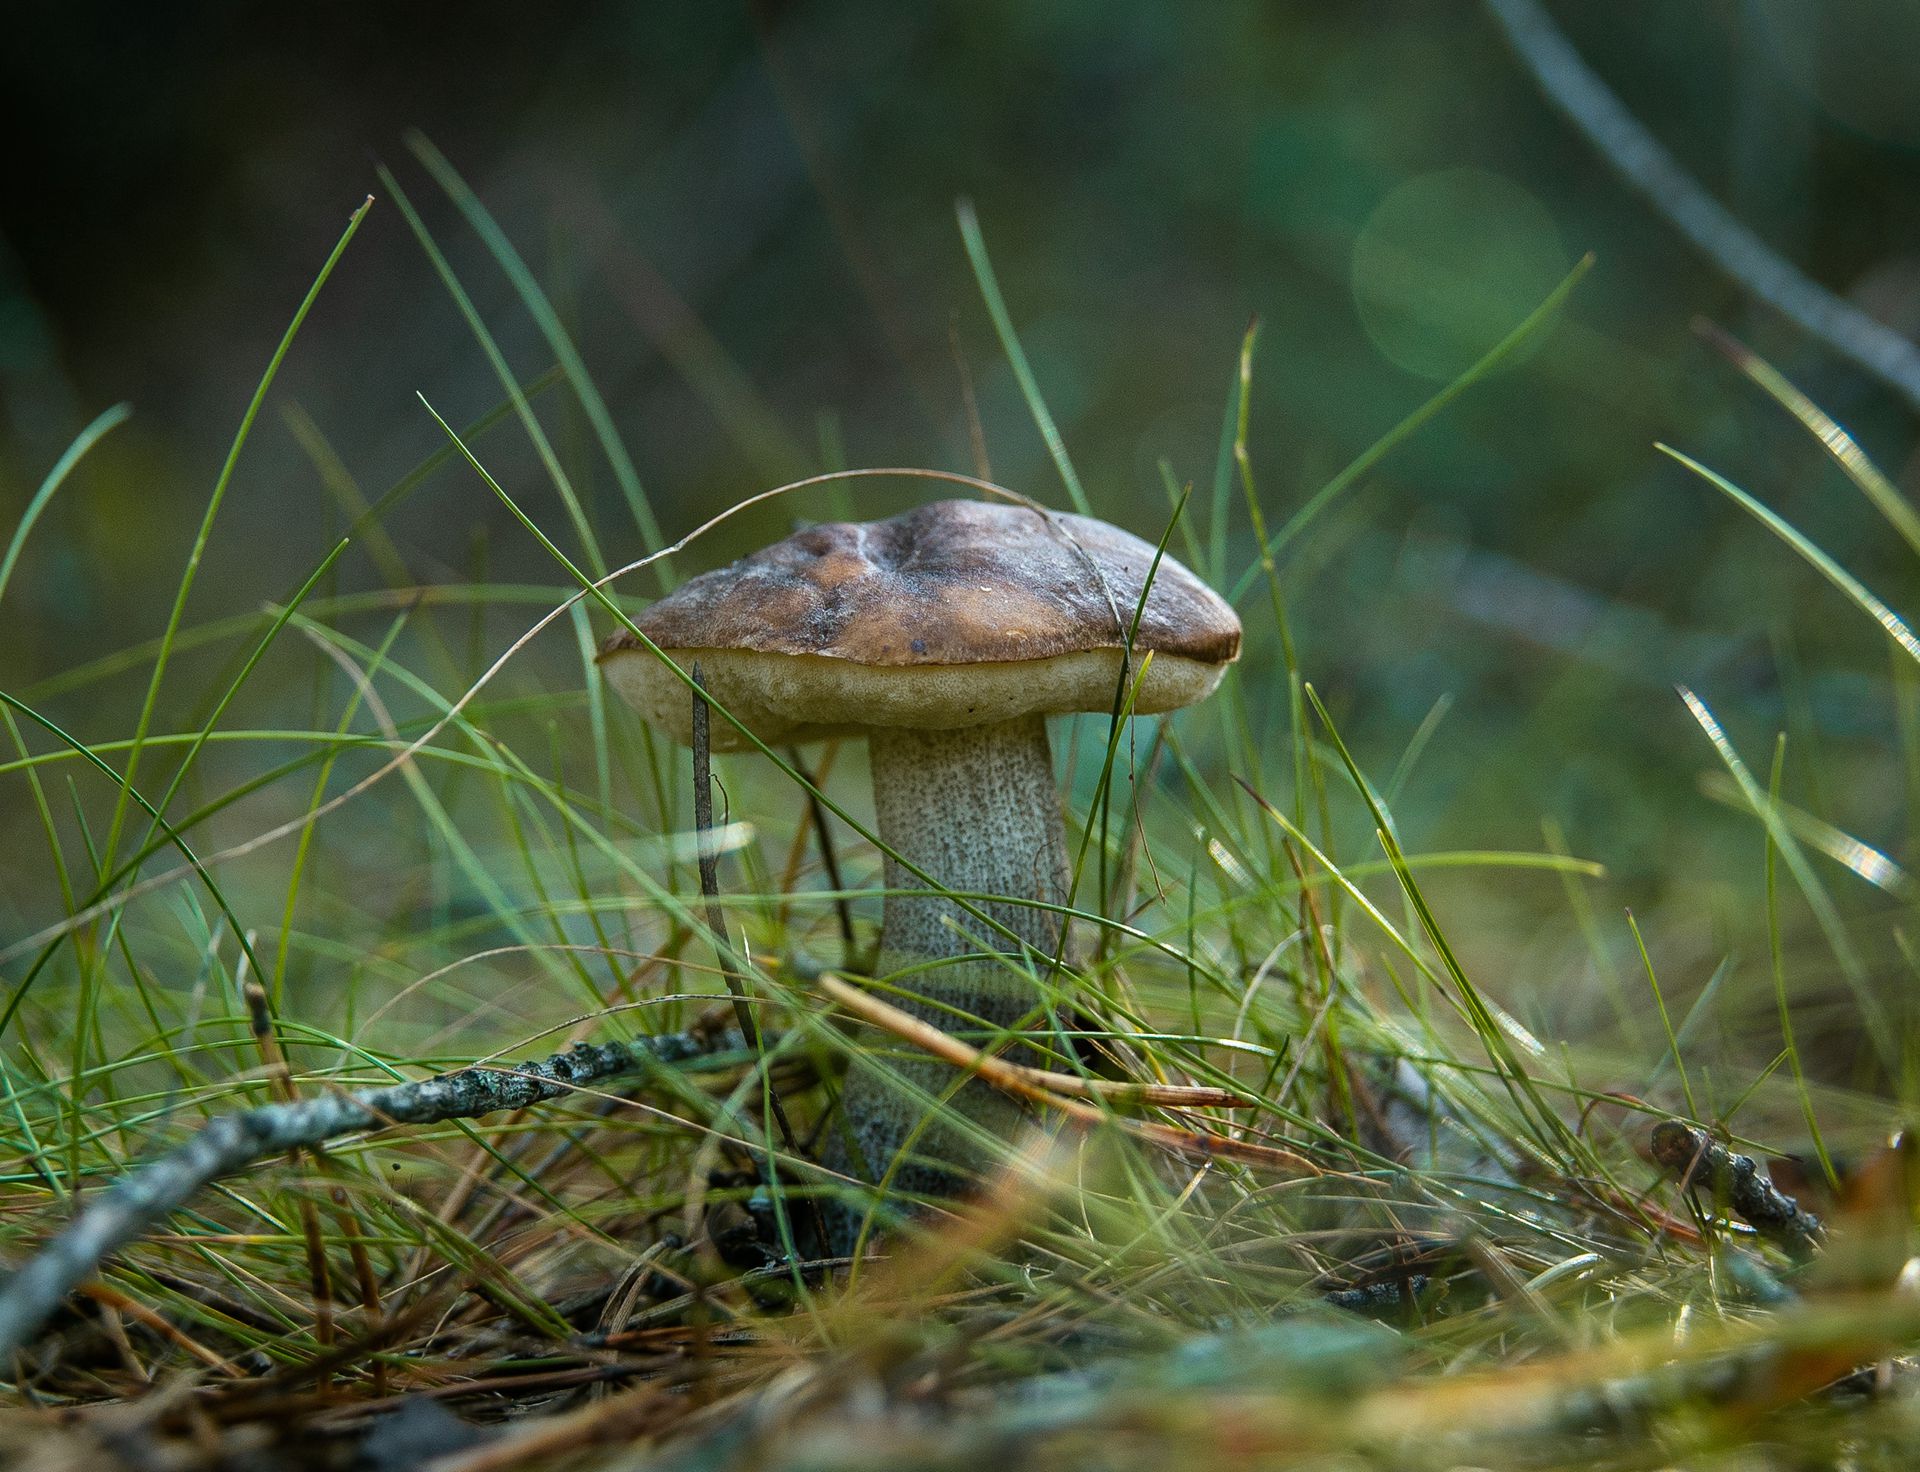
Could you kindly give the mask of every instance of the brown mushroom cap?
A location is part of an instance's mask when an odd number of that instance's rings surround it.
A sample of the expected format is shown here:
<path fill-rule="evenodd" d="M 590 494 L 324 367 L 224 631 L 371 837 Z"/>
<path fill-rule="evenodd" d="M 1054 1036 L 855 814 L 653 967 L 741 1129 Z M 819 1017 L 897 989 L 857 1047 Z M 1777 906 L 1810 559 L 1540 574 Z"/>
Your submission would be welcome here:
<path fill-rule="evenodd" d="M 697 659 L 709 692 L 766 741 L 803 741 L 879 727 L 958 728 L 1025 716 L 1111 708 L 1130 625 L 1154 560 L 1154 546 L 1103 521 L 997 503 L 949 499 L 873 523 L 833 523 L 809 527 L 728 567 L 701 574 L 644 611 L 635 624 L 684 669 Z M 1241 630 L 1232 608 L 1170 555 L 1159 564 L 1135 634 L 1134 652 L 1154 654 L 1133 704 L 1137 714 L 1167 711 L 1206 697 L 1238 654 Z M 683 742 L 690 741 L 691 703 L 687 687 L 624 630 L 603 645 L 599 661 L 615 688 L 650 721 Z M 719 750 L 743 744 L 731 725 L 716 720 L 710 734 Z"/>

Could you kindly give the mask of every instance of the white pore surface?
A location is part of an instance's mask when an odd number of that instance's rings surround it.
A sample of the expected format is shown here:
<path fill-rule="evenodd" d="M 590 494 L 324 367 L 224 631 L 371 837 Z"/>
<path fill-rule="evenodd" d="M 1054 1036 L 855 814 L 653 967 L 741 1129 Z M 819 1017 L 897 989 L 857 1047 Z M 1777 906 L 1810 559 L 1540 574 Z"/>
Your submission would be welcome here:
<path fill-rule="evenodd" d="M 954 729 L 1004 722 L 1025 716 L 1111 710 L 1122 670 L 1123 650 L 1115 648 L 1082 651 L 1039 660 L 940 666 L 869 666 L 829 657 L 730 650 L 675 649 L 664 651 L 685 671 L 698 661 L 704 685 L 714 702 L 730 711 L 769 744 L 808 741 L 880 728 Z M 625 648 L 604 658 L 601 666 L 614 688 L 651 724 L 690 746 L 692 696 L 686 684 L 649 651 Z M 1141 681 L 1131 711 L 1143 715 L 1165 712 L 1203 700 L 1218 685 L 1226 666 L 1169 655 L 1136 658 L 1133 676 Z M 714 750 L 737 750 L 746 745 L 733 725 L 716 715 L 709 725 Z"/>

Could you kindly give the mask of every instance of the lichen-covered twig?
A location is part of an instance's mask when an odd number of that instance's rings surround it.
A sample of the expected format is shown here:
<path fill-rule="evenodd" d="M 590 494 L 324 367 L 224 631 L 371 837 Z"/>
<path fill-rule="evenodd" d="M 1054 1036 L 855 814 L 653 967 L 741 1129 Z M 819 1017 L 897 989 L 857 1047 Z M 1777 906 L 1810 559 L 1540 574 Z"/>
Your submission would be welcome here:
<path fill-rule="evenodd" d="M 1650 1149 L 1656 1162 L 1678 1174 L 1683 1189 L 1704 1187 L 1754 1228 L 1761 1237 L 1773 1242 L 1796 1259 L 1810 1258 L 1824 1241 L 1825 1229 L 1819 1218 L 1801 1208 L 1793 1198 L 1775 1186 L 1752 1157 L 1733 1152 L 1703 1130 L 1669 1119 L 1653 1126 Z"/>
<path fill-rule="evenodd" d="M 1683 236 L 1751 294 L 1900 395 L 1912 407 L 1920 410 L 1920 346 L 1826 289 L 1784 259 L 1702 187 L 1593 72 L 1537 0 L 1483 0 L 1514 51 L 1548 99 L 1587 139 L 1605 161 Z"/>
<path fill-rule="evenodd" d="M 730 1029 L 713 1036 L 684 1032 L 620 1043 L 577 1044 L 564 1052 L 509 1068 L 473 1067 L 417 1081 L 352 1092 L 333 1092 L 212 1118 L 181 1145 L 136 1167 L 131 1174 L 92 1198 L 69 1225 L 0 1285 L 0 1372 L 37 1333 L 69 1293 L 95 1274 L 106 1260 L 215 1180 L 272 1156 L 364 1130 L 402 1124 L 426 1124 L 525 1108 L 611 1078 L 743 1052 L 744 1040 Z"/>

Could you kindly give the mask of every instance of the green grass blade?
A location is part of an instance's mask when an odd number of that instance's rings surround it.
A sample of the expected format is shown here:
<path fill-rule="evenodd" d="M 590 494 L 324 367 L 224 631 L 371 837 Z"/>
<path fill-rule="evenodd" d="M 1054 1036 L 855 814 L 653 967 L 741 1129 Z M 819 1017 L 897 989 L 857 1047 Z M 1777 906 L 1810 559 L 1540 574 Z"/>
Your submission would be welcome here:
<path fill-rule="evenodd" d="M 38 761 L 31 756 L 10 707 L 0 707 L 0 718 L 19 757 L 18 764 L 0 763 L 0 771 L 10 770 L 12 765 L 24 767 L 36 814 L 49 846 L 49 853 L 65 912 L 70 914 L 76 909 L 76 895 L 58 828 L 45 793 Z"/>
<path fill-rule="evenodd" d="M 1689 1117 L 1697 1122 L 1702 1118 L 1685 1063 L 1679 1039 L 1674 1028 L 1657 972 L 1637 921 L 1629 909 L 1626 917 L 1658 1015 L 1666 1042 L 1668 1054 L 1679 1080 Z"/>
<path fill-rule="evenodd" d="M 588 517 L 544 427 L 539 422 L 499 346 L 423 220 L 393 174 L 383 167 L 379 174 L 453 303 L 475 338 L 502 388 L 506 391 L 524 429 L 563 504 L 594 576 L 603 576 L 608 569 Z"/>
<path fill-rule="evenodd" d="M 956 215 L 965 248 L 984 301 L 1019 386 L 1077 513 L 1092 516 L 1092 509 L 1057 426 L 1047 406 L 1004 301 L 981 232 L 977 215 L 971 202 L 963 199 L 956 204 Z"/>
<path fill-rule="evenodd" d="M 104 435 L 128 418 L 132 412 L 131 405 L 122 402 L 102 412 L 84 429 L 55 463 L 30 501 L 0 562 L 0 598 L 3 598 L 18 559 L 34 525 L 75 466 Z"/>
<path fill-rule="evenodd" d="M 1655 447 L 1712 485 L 1777 536 L 1879 625 L 1910 658 L 1920 663 L 1920 643 L 1907 623 L 1827 554 L 1784 519 L 1723 476 L 1663 442 Z"/>
<path fill-rule="evenodd" d="M 1765 877 L 1769 962 L 1783 1042 L 1783 1055 L 1790 1069 L 1813 1146 L 1828 1183 L 1837 1186 L 1840 1179 L 1825 1143 L 1799 1052 L 1787 983 L 1784 940 L 1780 915 L 1777 860 L 1780 850 L 1768 833 L 1765 856 Z M 1780 811 L 1786 751 L 1785 736 L 1777 740 L 1768 790 L 1770 805 Z"/>
<path fill-rule="evenodd" d="M 1262 548 L 1264 556 L 1277 558 L 1325 509 L 1401 443 L 1487 375 L 1546 325 L 1595 261 L 1591 253 L 1582 259 L 1532 313 L 1463 373 L 1401 421 L 1323 486 Z M 1258 559 L 1235 583 L 1229 600 L 1237 605 L 1261 571 Z"/>
<path fill-rule="evenodd" d="M 1882 1058 L 1890 1061 L 1887 1050 L 1896 1044 L 1897 1036 L 1878 998 L 1873 995 L 1866 967 L 1856 951 L 1830 895 L 1820 881 L 1794 833 L 1752 775 L 1709 707 L 1689 687 L 1677 686 L 1677 692 L 1719 756 L 1794 877 L 1862 1011 L 1865 1030 Z"/>
<path fill-rule="evenodd" d="M 1841 468 L 1914 552 L 1920 553 L 1920 514 L 1867 455 L 1850 434 L 1766 360 L 1730 334 L 1704 319 L 1696 319 L 1694 329 L 1726 356 L 1747 377 L 1784 408 L 1815 437 Z"/>
<path fill-rule="evenodd" d="M 1245 381 L 1236 363 L 1221 423 L 1213 472 L 1207 533 L 1207 576 L 1215 587 L 1225 586 L 1227 574 L 1227 541 L 1230 528 L 1231 497 L 1234 481 L 1234 448 Z M 1257 332 L 1257 319 L 1249 324 L 1242 342 Z"/>
<path fill-rule="evenodd" d="M 1920 898 L 1920 888 L 1913 876 L 1887 854 L 1776 794 L 1771 801 L 1783 820 L 1801 841 L 1874 887 L 1909 902 Z M 1749 806 L 1738 784 L 1721 772 L 1707 772 L 1699 784 L 1706 795 L 1723 805 L 1745 811 Z"/>
<path fill-rule="evenodd" d="M 573 341 L 521 255 L 458 171 L 425 135 L 415 130 L 407 135 L 407 144 L 480 236 L 510 282 L 550 348 L 580 402 L 613 472 L 649 553 L 659 552 L 665 541 L 637 471 L 606 406 Z M 664 557 L 655 564 L 664 586 L 672 587 L 671 562 Z"/>
<path fill-rule="evenodd" d="M 294 314 L 257 385 L 215 483 L 177 589 L 136 724 L 135 734 L 101 858 L 109 869 L 115 857 L 129 799 L 133 795 L 144 737 L 150 726 L 176 637 L 213 525 L 255 421 L 282 364 L 314 304 L 370 211 L 374 200 L 369 196 L 355 211 Z"/>

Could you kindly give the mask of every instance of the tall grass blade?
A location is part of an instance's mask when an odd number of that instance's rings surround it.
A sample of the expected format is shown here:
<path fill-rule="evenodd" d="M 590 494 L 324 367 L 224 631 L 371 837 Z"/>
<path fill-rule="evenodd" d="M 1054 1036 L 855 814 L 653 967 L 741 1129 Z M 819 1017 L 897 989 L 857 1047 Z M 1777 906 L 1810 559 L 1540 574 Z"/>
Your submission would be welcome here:
<path fill-rule="evenodd" d="M 1883 474 L 1849 433 L 1767 361 L 1742 342 L 1706 319 L 1695 319 L 1694 329 L 1814 435 L 1841 468 L 1914 552 L 1920 553 L 1920 515 L 1893 483 Z"/>
<path fill-rule="evenodd" d="M 1897 1042 L 1882 1003 L 1872 992 L 1866 968 L 1855 949 L 1835 905 L 1786 821 L 1758 784 L 1709 707 L 1687 686 L 1676 686 L 1677 692 L 1707 737 L 1797 882 L 1862 1010 L 1865 1030 L 1883 1061 L 1889 1061 L 1887 1050 Z"/>
<path fill-rule="evenodd" d="M 659 552 L 665 540 L 636 469 L 603 399 L 574 343 L 523 258 L 458 171 L 423 133 L 412 131 L 406 143 L 477 232 L 512 285 L 549 346 L 579 400 L 614 474 L 649 553 Z M 655 565 L 665 586 L 672 587 L 670 559 L 662 558 Z"/>
<path fill-rule="evenodd" d="M 132 412 L 131 405 L 122 402 L 102 412 L 83 430 L 55 463 L 30 501 L 0 561 L 0 598 L 3 598 L 18 559 L 34 525 L 75 466 L 103 436 L 128 418 Z"/>
<path fill-rule="evenodd" d="M 962 199 L 956 205 L 956 213 L 965 249 L 990 316 L 1028 406 L 1077 513 L 1092 516 L 1092 508 L 1016 332 L 999 287 L 972 202 Z"/>
<path fill-rule="evenodd" d="M 136 724 L 134 738 L 102 854 L 103 866 L 112 867 L 128 803 L 134 791 L 144 738 L 150 728 L 159 693 L 190 594 L 216 518 L 256 418 L 286 356 L 316 301 L 375 202 L 370 195 L 355 211 L 286 328 L 250 400 L 215 483 L 177 589 Z"/>
<path fill-rule="evenodd" d="M 1543 301 L 1505 337 L 1437 394 L 1430 398 L 1346 466 L 1301 507 L 1262 548 L 1266 557 L 1277 558 L 1322 512 L 1401 443 L 1497 367 L 1548 323 L 1595 261 L 1591 253 L 1582 259 Z M 1259 573 L 1260 564 L 1257 560 L 1234 585 L 1229 600 L 1237 605 Z"/>
<path fill-rule="evenodd" d="M 544 427 L 540 423 L 496 341 L 424 221 L 393 174 L 383 167 L 379 174 L 430 263 L 507 394 L 524 429 L 563 504 L 587 562 L 596 578 L 605 575 L 607 566 L 588 517 Z"/>
<path fill-rule="evenodd" d="M 1663 442 L 1655 447 L 1715 487 L 1777 536 L 1879 625 L 1907 656 L 1920 663 L 1920 642 L 1906 622 L 1835 561 L 1788 522 L 1725 477 Z"/>
<path fill-rule="evenodd" d="M 1779 901 L 1777 858 L 1781 852 L 1769 831 L 1766 844 L 1765 877 L 1769 963 L 1782 1034 L 1783 1052 L 1796 1086 L 1796 1090 L 1814 1149 L 1829 1185 L 1838 1186 L 1839 1177 L 1824 1140 L 1801 1059 L 1794 1026 L 1786 974 L 1785 951 Z M 1776 743 L 1768 790 L 1769 805 L 1780 812 L 1787 741 L 1782 737 Z"/>

